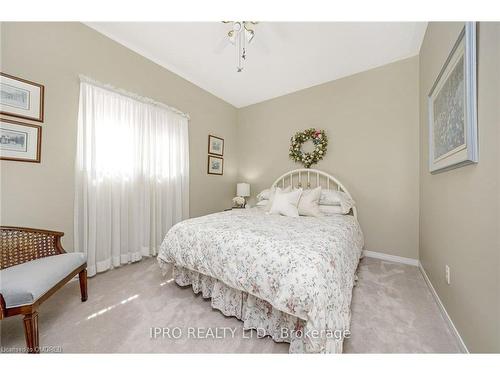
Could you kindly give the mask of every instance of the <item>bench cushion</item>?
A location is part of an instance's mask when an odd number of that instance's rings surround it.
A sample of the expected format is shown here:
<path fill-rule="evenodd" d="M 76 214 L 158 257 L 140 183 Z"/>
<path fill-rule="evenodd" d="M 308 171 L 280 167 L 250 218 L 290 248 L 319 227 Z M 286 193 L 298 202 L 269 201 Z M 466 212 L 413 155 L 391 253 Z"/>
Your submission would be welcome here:
<path fill-rule="evenodd" d="M 86 255 L 82 253 L 66 253 L 38 259 L 4 269 L 0 271 L 0 292 L 3 296 L 7 308 L 28 305 L 32 304 L 45 293 L 66 277 L 73 271 L 82 265 L 86 263 Z"/>

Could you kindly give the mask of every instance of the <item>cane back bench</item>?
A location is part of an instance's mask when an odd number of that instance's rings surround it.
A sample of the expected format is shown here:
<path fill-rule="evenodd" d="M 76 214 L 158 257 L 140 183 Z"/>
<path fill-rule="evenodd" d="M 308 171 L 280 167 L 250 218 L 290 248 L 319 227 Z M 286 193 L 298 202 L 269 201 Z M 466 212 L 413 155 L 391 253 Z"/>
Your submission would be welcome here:
<path fill-rule="evenodd" d="M 62 232 L 25 228 L 0 226 L 0 320 L 12 316 L 20 314 L 24 315 L 24 327 L 27 350 L 30 353 L 39 353 L 38 311 L 39 305 L 78 274 L 82 302 L 87 301 L 87 283 L 86 256 L 82 253 L 66 253 L 61 244 Z"/>

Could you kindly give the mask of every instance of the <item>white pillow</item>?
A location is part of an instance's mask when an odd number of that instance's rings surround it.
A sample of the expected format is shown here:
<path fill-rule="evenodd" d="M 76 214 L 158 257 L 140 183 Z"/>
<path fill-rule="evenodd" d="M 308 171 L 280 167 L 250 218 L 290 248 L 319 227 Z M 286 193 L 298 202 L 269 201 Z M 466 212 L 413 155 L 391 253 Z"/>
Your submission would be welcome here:
<path fill-rule="evenodd" d="M 299 215 L 297 207 L 302 193 L 302 189 L 298 189 L 290 192 L 284 192 L 279 190 L 282 190 L 278 188 L 274 196 L 271 208 L 269 212 L 271 214 L 278 214 L 290 217 L 299 217 Z"/>
<path fill-rule="evenodd" d="M 268 205 L 269 204 L 269 200 L 265 199 L 267 200 L 261 200 L 258 202 L 256 204 L 257 207 L 264 207 Z"/>
<path fill-rule="evenodd" d="M 355 202 L 345 193 L 340 191 L 334 190 L 321 190 L 321 196 L 319 201 L 319 205 L 341 206 L 344 213 L 348 213 L 351 209 L 351 208 L 355 206 Z"/>
<path fill-rule="evenodd" d="M 319 205 L 319 211 L 325 216 L 341 215 L 344 214 L 344 213 L 341 206 L 335 206 L 323 205 Z"/>
<path fill-rule="evenodd" d="M 340 194 L 337 194 L 340 192 L 336 190 L 323 189 L 325 190 L 322 190 L 319 204 L 324 205 L 331 205 L 335 206 L 336 205 L 340 205 L 341 200 L 342 198 Z"/>
<path fill-rule="evenodd" d="M 268 211 L 271 209 L 273 202 L 275 196 L 277 192 L 280 192 L 287 193 L 292 191 L 292 187 L 290 186 L 286 187 L 288 188 L 283 189 L 278 187 L 272 188 L 270 190 L 269 202 L 266 208 L 267 212 Z"/>
<path fill-rule="evenodd" d="M 266 189 L 262 191 L 256 197 L 258 201 L 269 200 L 270 198 L 271 193 L 271 189 Z"/>
<path fill-rule="evenodd" d="M 318 202 L 319 202 L 321 194 L 321 187 L 318 186 L 314 189 L 308 189 L 303 191 L 298 204 L 298 209 L 299 215 L 306 216 L 321 217 L 325 215 L 320 211 Z"/>

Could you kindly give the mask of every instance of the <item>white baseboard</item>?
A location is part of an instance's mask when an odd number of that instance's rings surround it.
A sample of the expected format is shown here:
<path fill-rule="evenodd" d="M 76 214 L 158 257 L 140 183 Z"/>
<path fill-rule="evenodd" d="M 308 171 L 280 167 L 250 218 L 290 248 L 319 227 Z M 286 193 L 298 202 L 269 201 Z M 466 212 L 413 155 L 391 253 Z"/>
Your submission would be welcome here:
<path fill-rule="evenodd" d="M 446 310 L 442 302 L 429 279 L 422 265 L 419 260 L 418 265 L 419 269 L 437 304 L 440 310 L 441 314 L 452 332 L 457 340 L 457 341 L 462 352 L 468 354 L 469 352 L 462 338 Z"/>
<path fill-rule="evenodd" d="M 418 259 L 410 258 L 403 257 L 389 254 L 372 251 L 366 250 L 363 251 L 364 256 L 393 262 L 400 263 L 413 266 L 418 267 L 419 263 Z"/>

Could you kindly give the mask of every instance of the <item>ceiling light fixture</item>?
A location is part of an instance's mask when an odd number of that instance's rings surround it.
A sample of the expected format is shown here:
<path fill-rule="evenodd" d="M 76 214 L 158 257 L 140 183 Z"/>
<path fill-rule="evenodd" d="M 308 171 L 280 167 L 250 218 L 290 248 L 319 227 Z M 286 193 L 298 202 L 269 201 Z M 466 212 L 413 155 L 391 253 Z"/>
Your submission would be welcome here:
<path fill-rule="evenodd" d="M 247 51 L 247 45 L 251 43 L 254 37 L 255 33 L 251 27 L 258 23 L 253 21 L 223 21 L 223 23 L 228 23 L 232 24 L 232 29 L 228 33 L 229 42 L 236 46 L 236 68 L 237 72 L 241 72 L 243 69 L 243 64 L 246 59 Z"/>

